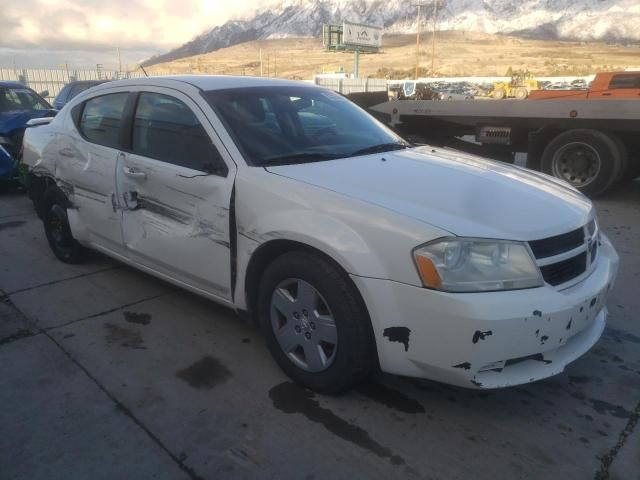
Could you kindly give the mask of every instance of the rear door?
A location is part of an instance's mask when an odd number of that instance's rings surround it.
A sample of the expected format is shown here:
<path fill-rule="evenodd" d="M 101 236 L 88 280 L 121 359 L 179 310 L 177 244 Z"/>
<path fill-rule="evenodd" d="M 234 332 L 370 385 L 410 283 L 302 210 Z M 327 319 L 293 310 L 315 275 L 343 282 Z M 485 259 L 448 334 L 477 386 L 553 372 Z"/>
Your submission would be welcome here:
<path fill-rule="evenodd" d="M 235 173 L 235 166 L 202 110 L 190 97 L 173 89 L 150 87 L 137 93 L 137 103 L 131 119 L 131 135 L 128 151 L 120 152 L 116 177 L 122 214 L 122 231 L 129 258 L 139 264 L 217 297 L 231 299 L 230 219 L 229 210 Z"/>
<path fill-rule="evenodd" d="M 125 91 L 96 95 L 73 108 L 72 115 L 75 129 L 71 128 L 58 141 L 56 164 L 58 183 L 72 197 L 75 208 L 70 216 L 72 227 L 76 214 L 80 221 L 76 224 L 83 227 L 83 231 L 73 231 L 76 237 L 86 240 L 120 254 L 124 253 L 120 225 L 120 213 L 117 208 L 115 176 L 118 154 L 121 148 L 123 119 L 129 93 Z"/>

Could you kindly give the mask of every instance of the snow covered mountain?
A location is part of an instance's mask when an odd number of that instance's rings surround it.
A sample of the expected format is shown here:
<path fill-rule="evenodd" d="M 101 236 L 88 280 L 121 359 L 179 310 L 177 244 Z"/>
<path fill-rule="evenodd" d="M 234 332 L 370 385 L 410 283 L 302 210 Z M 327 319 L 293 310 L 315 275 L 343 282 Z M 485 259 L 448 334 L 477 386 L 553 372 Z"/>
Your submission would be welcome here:
<path fill-rule="evenodd" d="M 438 0 L 438 30 L 458 30 L 521 35 L 543 39 L 602 40 L 640 41 L 640 1 L 636 0 Z M 243 19 L 232 20 L 198 36 L 191 41 L 167 53 L 147 60 L 143 65 L 150 65 L 208 52 L 240 43 L 260 39 L 320 36 L 323 23 L 339 23 L 344 20 L 359 23 L 383 26 L 386 33 L 415 33 L 417 25 L 415 2 L 404 0 L 280 0 L 266 3 L 255 11 L 247 13 Z M 426 30 L 425 21 L 430 27 L 433 17 L 434 0 L 422 0 L 425 6 L 422 25 Z"/>

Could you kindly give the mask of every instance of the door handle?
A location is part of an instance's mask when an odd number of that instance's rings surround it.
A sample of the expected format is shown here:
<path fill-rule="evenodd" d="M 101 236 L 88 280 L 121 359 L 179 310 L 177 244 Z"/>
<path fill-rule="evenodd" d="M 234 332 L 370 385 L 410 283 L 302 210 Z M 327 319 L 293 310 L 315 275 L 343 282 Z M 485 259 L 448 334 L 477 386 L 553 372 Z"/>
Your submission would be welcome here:
<path fill-rule="evenodd" d="M 146 173 L 134 167 L 123 166 L 123 173 L 128 176 L 130 177 L 143 179 L 146 178 Z"/>
<path fill-rule="evenodd" d="M 134 191 L 123 192 L 123 200 L 127 209 L 130 210 L 137 210 L 140 206 L 138 197 L 138 193 Z"/>

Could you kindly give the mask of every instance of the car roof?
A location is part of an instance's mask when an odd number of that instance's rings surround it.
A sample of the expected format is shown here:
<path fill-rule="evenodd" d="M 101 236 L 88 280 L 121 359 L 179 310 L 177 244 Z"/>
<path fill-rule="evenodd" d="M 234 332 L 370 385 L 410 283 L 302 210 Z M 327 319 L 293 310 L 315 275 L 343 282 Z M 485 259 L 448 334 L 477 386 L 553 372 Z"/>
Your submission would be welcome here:
<path fill-rule="evenodd" d="M 313 86 L 313 84 L 306 82 L 272 78 L 243 76 L 207 75 L 173 75 L 171 76 L 143 77 L 132 79 L 109 82 L 100 86 L 99 88 L 110 88 L 124 86 L 174 86 L 176 82 L 180 82 L 185 83 L 204 91 L 217 90 L 233 88 L 266 87 L 264 86 Z"/>
<path fill-rule="evenodd" d="M 17 88 L 30 88 L 18 82 L 12 81 L 0 81 L 0 87 Z"/>
<path fill-rule="evenodd" d="M 104 83 L 109 82 L 109 80 L 103 80 L 83 80 L 71 81 L 67 83 L 67 85 L 88 84 L 93 84 L 98 85 Z"/>

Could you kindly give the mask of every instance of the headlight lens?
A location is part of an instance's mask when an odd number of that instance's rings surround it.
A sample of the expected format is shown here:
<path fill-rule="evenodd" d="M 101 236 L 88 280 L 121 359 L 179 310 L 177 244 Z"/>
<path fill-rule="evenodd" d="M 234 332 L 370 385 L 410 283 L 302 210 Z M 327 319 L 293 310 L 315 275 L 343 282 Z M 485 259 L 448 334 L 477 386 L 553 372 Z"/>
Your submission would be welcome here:
<path fill-rule="evenodd" d="M 442 239 L 417 248 L 414 252 L 414 257 L 419 274 L 425 287 L 451 292 L 471 292 L 522 289 L 538 287 L 544 284 L 541 274 L 532 257 L 525 243 L 506 241 L 454 237 Z"/>

